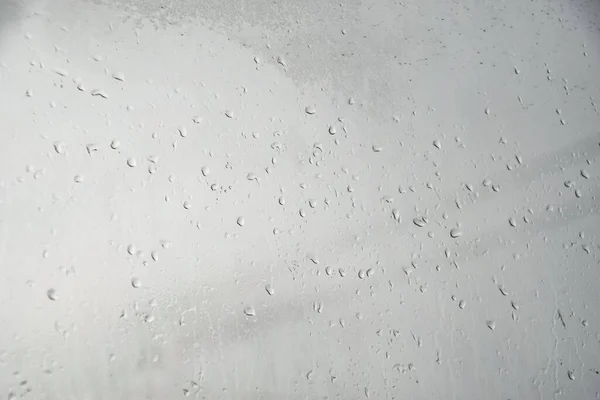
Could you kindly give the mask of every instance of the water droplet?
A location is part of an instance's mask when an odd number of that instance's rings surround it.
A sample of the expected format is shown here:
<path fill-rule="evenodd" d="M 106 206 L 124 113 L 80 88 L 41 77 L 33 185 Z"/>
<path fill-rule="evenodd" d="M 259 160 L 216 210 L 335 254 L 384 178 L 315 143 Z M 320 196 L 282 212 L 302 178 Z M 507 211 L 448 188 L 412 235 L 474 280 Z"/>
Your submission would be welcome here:
<path fill-rule="evenodd" d="M 210 170 L 208 166 L 203 166 L 201 169 L 202 175 L 206 177 L 207 176 L 210 174 Z"/>
<path fill-rule="evenodd" d="M 279 197 L 278 201 L 280 205 L 283 205 L 281 206 L 285 205 L 285 198 L 283 197 Z"/>
<path fill-rule="evenodd" d="M 424 227 L 427 223 L 428 221 L 426 217 L 418 217 L 413 219 L 413 223 L 417 226 L 420 227 Z"/>
<path fill-rule="evenodd" d="M 512 308 L 515 310 L 519 310 L 519 303 L 518 303 L 514 300 L 512 300 L 511 303 Z"/>
<path fill-rule="evenodd" d="M 491 180 L 487 179 L 484 179 L 482 183 L 483 185 L 483 186 L 487 187 L 491 185 L 492 184 Z"/>
<path fill-rule="evenodd" d="M 372 148 L 373 151 L 376 152 L 381 152 L 383 150 L 382 146 L 377 145 L 373 145 Z"/>
<path fill-rule="evenodd" d="M 271 284 L 267 284 L 266 286 L 265 284 L 265 290 L 270 296 L 274 295 L 274 289 L 272 285 Z"/>
<path fill-rule="evenodd" d="M 436 139 L 436 140 L 433 141 L 433 146 L 437 148 L 437 149 L 441 149 L 441 145 L 440 141 Z"/>
<path fill-rule="evenodd" d="M 495 321 L 491 320 L 487 320 L 486 323 L 487 327 L 492 331 L 494 331 L 496 326 L 496 325 Z"/>
<path fill-rule="evenodd" d="M 151 254 L 151 258 L 156 262 L 158 261 L 159 257 L 159 255 L 157 251 L 152 251 Z"/>
<path fill-rule="evenodd" d="M 184 209 L 186 209 L 186 210 L 191 208 L 191 204 L 187 201 L 184 201 L 183 204 Z"/>
<path fill-rule="evenodd" d="M 498 288 L 501 293 L 503 296 L 507 296 L 508 295 L 508 291 L 503 287 L 505 286 L 499 285 L 498 284 Z"/>
<path fill-rule="evenodd" d="M 182 126 L 178 128 L 178 131 L 181 137 L 184 138 L 187 136 L 187 129 L 184 127 Z"/>
<path fill-rule="evenodd" d="M 237 224 L 241 227 L 243 227 L 245 223 L 245 221 L 244 217 L 241 216 L 237 218 Z"/>
<path fill-rule="evenodd" d="M 256 311 L 255 311 L 254 307 L 250 306 L 248 306 L 244 308 L 244 313 L 246 316 L 250 316 L 252 317 L 256 315 Z"/>
<path fill-rule="evenodd" d="M 305 112 L 310 115 L 312 115 L 316 113 L 316 108 L 313 106 L 306 106 L 305 108 Z"/>
<path fill-rule="evenodd" d="M 575 189 L 574 193 L 577 198 L 581 198 L 582 197 L 582 193 L 580 189 Z"/>
<path fill-rule="evenodd" d="M 346 272 L 343 268 L 340 268 L 339 267 L 338 272 L 340 276 L 340 277 L 344 277 L 346 276 Z"/>
<path fill-rule="evenodd" d="M 50 300 L 54 301 L 58 300 L 58 296 L 55 289 L 53 288 L 51 288 L 47 290 L 47 296 Z"/>
<path fill-rule="evenodd" d="M 278 56 L 277 58 L 277 62 L 281 65 L 285 67 L 286 65 L 286 61 L 283 56 Z"/>
<path fill-rule="evenodd" d="M 461 230 L 458 228 L 452 228 L 450 232 L 450 236 L 453 238 L 457 238 L 461 236 L 463 234 Z"/>
<path fill-rule="evenodd" d="M 315 199 L 310 199 L 309 198 L 308 203 L 311 208 L 315 208 L 317 204 L 317 200 Z"/>
<path fill-rule="evenodd" d="M 306 215 L 305 210 L 302 208 L 300 209 L 299 210 L 299 214 L 303 219 Z"/>
<path fill-rule="evenodd" d="M 105 99 L 108 99 L 108 96 L 104 90 L 100 89 L 95 89 L 90 92 L 92 96 L 99 97 L 101 97 Z"/>
<path fill-rule="evenodd" d="M 514 217 L 510 217 L 508 220 L 508 221 L 510 225 L 510 226 L 515 227 L 516 227 L 517 224 L 515 219 Z"/>
<path fill-rule="evenodd" d="M 129 158 L 127 161 L 127 165 L 132 168 L 137 166 L 137 160 L 136 162 L 135 158 Z"/>
<path fill-rule="evenodd" d="M 57 154 L 64 154 L 65 150 L 65 144 L 61 142 L 54 142 L 53 145 L 54 149 Z"/>
<path fill-rule="evenodd" d="M 141 286 L 141 281 L 139 280 L 140 279 L 135 277 L 131 279 L 131 284 L 133 288 L 140 288 Z"/>
<path fill-rule="evenodd" d="M 485 110 L 485 114 L 488 115 L 489 115 L 491 111 L 490 108 L 486 108 Z"/>
<path fill-rule="evenodd" d="M 574 371 L 570 370 L 567 373 L 569 379 L 571 380 L 575 380 L 575 375 Z"/>
<path fill-rule="evenodd" d="M 117 140 L 113 140 L 110 145 L 110 146 L 112 149 L 116 149 L 120 147 L 120 142 Z"/>
<path fill-rule="evenodd" d="M 127 248 L 127 252 L 131 255 L 135 255 L 137 251 L 135 245 L 131 244 L 129 244 Z"/>
<path fill-rule="evenodd" d="M 464 309 L 466 305 L 466 302 L 464 300 L 460 300 L 458 306 L 459 304 L 459 308 L 461 309 Z"/>
<path fill-rule="evenodd" d="M 230 118 L 230 119 L 234 117 L 234 112 L 231 110 L 225 110 L 224 113 L 226 117 Z"/>
<path fill-rule="evenodd" d="M 364 270 L 360 269 L 358 272 L 358 276 L 360 279 L 364 279 L 365 275 L 365 274 Z"/>
<path fill-rule="evenodd" d="M 585 170 L 582 169 L 580 172 L 581 176 L 586 179 L 589 179 L 590 177 L 589 173 Z"/>
<path fill-rule="evenodd" d="M 74 178 L 74 182 L 77 183 L 82 183 L 84 179 L 82 175 L 75 175 Z"/>
<path fill-rule="evenodd" d="M 392 212 L 392 216 L 394 220 L 399 221 L 400 221 L 401 217 L 400 216 L 400 211 L 397 209 L 393 209 Z"/>
<path fill-rule="evenodd" d="M 331 276 L 333 273 L 333 268 L 331 266 L 327 266 L 325 269 L 326 274 L 329 276 Z"/>
<path fill-rule="evenodd" d="M 89 155 L 92 155 L 93 153 L 98 151 L 98 146 L 95 144 L 91 143 L 86 145 L 86 149 Z"/>
<path fill-rule="evenodd" d="M 328 130 L 330 135 L 335 135 L 337 133 L 337 129 L 333 126 L 329 126 L 329 129 Z"/>
<path fill-rule="evenodd" d="M 116 72 L 112 74 L 114 79 L 119 81 L 124 82 L 125 79 L 124 74 L 125 73 L 120 72 Z"/>

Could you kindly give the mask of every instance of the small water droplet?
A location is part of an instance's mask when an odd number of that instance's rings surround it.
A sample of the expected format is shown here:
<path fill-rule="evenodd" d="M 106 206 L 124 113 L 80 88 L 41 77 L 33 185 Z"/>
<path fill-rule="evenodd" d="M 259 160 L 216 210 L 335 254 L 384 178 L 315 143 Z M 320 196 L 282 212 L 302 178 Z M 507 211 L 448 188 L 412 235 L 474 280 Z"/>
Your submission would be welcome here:
<path fill-rule="evenodd" d="M 303 219 L 306 215 L 305 210 L 302 208 L 300 209 L 299 210 L 299 214 Z"/>
<path fill-rule="evenodd" d="M 237 218 L 237 224 L 241 227 L 243 227 L 245 223 L 245 221 L 244 217 L 241 216 Z"/>
<path fill-rule="evenodd" d="M 310 115 L 312 115 L 316 113 L 316 108 L 313 106 L 306 106 L 305 108 L 305 112 Z"/>
<path fill-rule="evenodd" d="M 570 370 L 567 373 L 569 379 L 571 380 L 575 380 L 575 375 L 574 371 Z"/>
<path fill-rule="evenodd" d="M 459 308 L 461 309 L 464 309 L 466 305 L 466 302 L 464 300 L 460 300 L 458 306 L 459 304 Z"/>
<path fill-rule="evenodd" d="M 333 126 L 329 126 L 329 127 L 328 131 L 330 135 L 335 135 L 337 133 L 337 129 Z"/>
<path fill-rule="evenodd" d="M 123 72 L 116 72 L 112 74 L 114 79 L 119 81 L 124 82 L 125 79 L 124 74 Z"/>
<path fill-rule="evenodd" d="M 191 208 L 191 204 L 187 201 L 184 201 L 183 204 L 184 209 L 186 209 L 186 210 Z"/>
<path fill-rule="evenodd" d="M 181 137 L 184 138 L 187 136 L 187 129 L 183 126 L 179 127 L 178 126 L 178 131 Z"/>
<path fill-rule="evenodd" d="M 85 180 L 84 179 L 82 175 L 75 175 L 74 178 L 74 182 L 77 183 L 81 183 Z"/>
<path fill-rule="evenodd" d="M 358 276 L 360 279 L 364 279 L 365 275 L 365 271 L 361 269 L 358 272 Z"/>
<path fill-rule="evenodd" d="M 496 326 L 496 325 L 495 321 L 491 320 L 487 320 L 486 323 L 487 327 L 492 331 L 494 331 Z"/>
<path fill-rule="evenodd" d="M 234 112 L 231 110 L 225 110 L 224 113 L 226 117 L 230 118 L 230 119 L 234 117 Z"/>
<path fill-rule="evenodd" d="M 577 198 L 581 198 L 582 197 L 582 193 L 580 189 L 575 189 L 574 193 Z"/>
<path fill-rule="evenodd" d="M 311 208 L 315 208 L 317 204 L 317 200 L 315 199 L 310 199 L 309 198 L 308 203 Z"/>
<path fill-rule="evenodd" d="M 210 174 L 210 170 L 208 166 L 203 166 L 201 169 L 201 171 L 202 175 L 206 177 L 207 176 Z"/>
<path fill-rule="evenodd" d="M 510 225 L 510 226 L 515 227 L 516 227 L 517 224 L 515 219 L 514 217 L 510 217 L 508 220 L 508 221 Z"/>
<path fill-rule="evenodd" d="M 394 220 L 399 221 L 400 221 L 401 217 L 400 216 L 400 211 L 397 209 L 393 209 L 392 212 L 392 216 Z"/>
<path fill-rule="evenodd" d="M 487 187 L 491 185 L 492 184 L 491 180 L 487 179 L 484 179 L 482 183 L 483 185 L 483 186 Z"/>
<path fill-rule="evenodd" d="M 428 221 L 426 217 L 418 217 L 413 219 L 413 223 L 417 226 L 420 227 L 424 227 L 427 223 Z"/>
<path fill-rule="evenodd" d="M 117 140 L 113 140 L 110 145 L 110 146 L 112 149 L 116 149 L 120 147 L 120 142 Z"/>
<path fill-rule="evenodd" d="M 56 290 L 53 288 L 51 288 L 47 290 L 47 296 L 50 300 L 54 301 L 58 300 L 58 296 Z"/>
<path fill-rule="evenodd" d="M 246 316 L 250 316 L 252 317 L 256 315 L 256 311 L 255 311 L 254 307 L 250 306 L 248 306 L 244 308 L 244 313 Z"/>
<path fill-rule="evenodd" d="M 490 108 L 486 108 L 485 110 L 485 114 L 488 115 L 489 115 L 491 111 Z"/>
<path fill-rule="evenodd" d="M 590 177 L 589 173 L 585 170 L 582 169 L 580 172 L 581 176 L 586 179 L 589 179 Z"/>
<path fill-rule="evenodd" d="M 450 236 L 453 238 L 457 238 L 461 236 L 464 233 L 458 228 L 452 228 L 450 232 Z"/>
<path fill-rule="evenodd" d="M 285 206 L 285 198 L 283 197 L 279 197 L 278 202 L 279 204 L 283 206 L 284 204 Z"/>
<path fill-rule="evenodd" d="M 140 279 L 135 277 L 131 279 L 131 284 L 133 288 L 140 288 L 141 286 L 141 281 L 139 280 Z"/>
<path fill-rule="evenodd" d="M 274 295 L 274 289 L 272 285 L 271 284 L 267 284 L 266 286 L 265 284 L 265 290 L 270 296 Z"/>
<path fill-rule="evenodd" d="M 433 141 L 433 146 L 437 148 L 437 149 L 441 149 L 441 145 L 440 141 L 436 139 L 436 140 Z"/>
<path fill-rule="evenodd" d="M 329 276 L 331 276 L 333 273 L 333 268 L 331 266 L 327 266 L 325 269 L 326 274 Z"/>
<path fill-rule="evenodd" d="M 157 251 L 152 251 L 151 253 L 151 257 L 153 261 L 157 262 L 159 258 L 159 255 Z"/>
<path fill-rule="evenodd" d="M 372 148 L 373 151 L 376 152 L 381 152 L 383 150 L 382 146 L 378 145 L 373 145 Z"/>
<path fill-rule="evenodd" d="M 127 161 L 127 165 L 132 168 L 137 166 L 137 160 L 136 162 L 135 158 L 129 158 Z"/>
<path fill-rule="evenodd" d="M 57 154 L 64 154 L 65 150 L 65 144 L 61 142 L 54 142 L 53 145 L 54 149 Z"/>

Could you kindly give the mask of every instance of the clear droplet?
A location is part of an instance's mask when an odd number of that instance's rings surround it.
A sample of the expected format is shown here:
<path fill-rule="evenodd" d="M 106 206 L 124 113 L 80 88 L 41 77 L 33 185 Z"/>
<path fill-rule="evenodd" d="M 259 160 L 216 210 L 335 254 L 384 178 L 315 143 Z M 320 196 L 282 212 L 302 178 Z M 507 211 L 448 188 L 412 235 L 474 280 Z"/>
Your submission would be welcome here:
<path fill-rule="evenodd" d="M 337 133 L 337 129 L 333 126 L 329 126 L 329 127 L 328 131 L 330 135 L 335 135 Z"/>
<path fill-rule="evenodd" d="M 450 236 L 453 238 L 457 238 L 461 236 L 463 234 L 461 230 L 458 228 L 452 228 L 450 232 Z"/>
<path fill-rule="evenodd" d="M 458 306 L 459 304 L 459 308 L 461 309 L 464 309 L 466 305 L 466 302 L 464 300 L 460 300 Z"/>
<path fill-rule="evenodd" d="M 141 286 L 141 281 L 139 280 L 140 279 L 135 277 L 131 279 L 131 283 L 132 287 L 136 288 L 140 288 Z"/>
<path fill-rule="evenodd" d="M 54 149 L 57 154 L 64 154 L 65 150 L 65 144 L 61 142 L 54 142 L 53 145 Z"/>
<path fill-rule="evenodd" d="M 74 178 L 74 182 L 77 183 L 81 183 L 85 180 L 84 179 L 82 175 L 75 175 Z"/>
<path fill-rule="evenodd" d="M 437 139 L 433 141 L 433 146 L 437 148 L 437 149 L 441 149 L 441 142 Z"/>
<path fill-rule="evenodd" d="M 413 223 L 417 226 L 419 227 L 423 227 L 428 224 L 426 223 L 428 222 L 426 217 L 418 217 L 413 219 Z"/>
<path fill-rule="evenodd" d="M 256 311 L 255 311 L 254 307 L 250 306 L 248 306 L 244 308 L 244 314 L 247 316 L 254 316 L 256 315 Z"/>
<path fill-rule="evenodd" d="M 305 112 L 310 115 L 312 115 L 316 113 L 316 108 L 313 106 L 306 106 L 305 108 Z"/>
<path fill-rule="evenodd" d="M 51 288 L 47 290 L 47 296 L 50 300 L 54 301 L 58 300 L 58 296 L 55 289 L 53 288 Z"/>
<path fill-rule="evenodd" d="M 120 147 L 120 142 L 117 140 L 113 140 L 110 145 L 110 146 L 112 149 L 116 149 Z"/>
<path fill-rule="evenodd" d="M 131 244 L 129 244 L 127 248 L 127 252 L 131 255 L 135 255 L 137 251 L 135 245 Z"/>
<path fill-rule="evenodd" d="M 487 320 L 486 323 L 487 327 L 492 331 L 494 331 L 496 326 L 496 325 L 495 321 L 491 320 Z"/>
<path fill-rule="evenodd" d="M 265 284 L 265 290 L 270 296 L 274 295 L 274 289 L 272 285 L 271 284 L 267 284 L 266 286 Z"/>
<path fill-rule="evenodd" d="M 206 177 L 207 176 L 210 174 L 210 170 L 208 166 L 203 166 L 201 169 L 202 175 Z"/>
<path fill-rule="evenodd" d="M 137 160 L 136 162 L 135 158 L 129 158 L 127 161 L 127 165 L 132 168 L 137 166 Z"/>
<path fill-rule="evenodd" d="M 241 216 L 237 218 L 237 223 L 240 227 L 244 226 L 245 222 L 245 221 L 244 217 Z"/>

